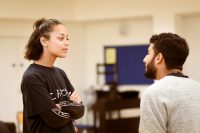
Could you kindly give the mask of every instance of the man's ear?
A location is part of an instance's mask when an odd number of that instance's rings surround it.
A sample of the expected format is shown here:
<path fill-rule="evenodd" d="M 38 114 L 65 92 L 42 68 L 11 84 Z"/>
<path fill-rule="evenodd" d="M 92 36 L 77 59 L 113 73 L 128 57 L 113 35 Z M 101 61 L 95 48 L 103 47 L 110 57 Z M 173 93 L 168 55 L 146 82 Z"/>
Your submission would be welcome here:
<path fill-rule="evenodd" d="M 47 43 L 47 39 L 43 37 L 40 37 L 40 41 L 43 47 L 47 47 L 48 46 Z"/>
<path fill-rule="evenodd" d="M 159 64 L 163 62 L 162 61 L 164 60 L 162 53 L 158 53 L 155 58 L 155 63 Z"/>

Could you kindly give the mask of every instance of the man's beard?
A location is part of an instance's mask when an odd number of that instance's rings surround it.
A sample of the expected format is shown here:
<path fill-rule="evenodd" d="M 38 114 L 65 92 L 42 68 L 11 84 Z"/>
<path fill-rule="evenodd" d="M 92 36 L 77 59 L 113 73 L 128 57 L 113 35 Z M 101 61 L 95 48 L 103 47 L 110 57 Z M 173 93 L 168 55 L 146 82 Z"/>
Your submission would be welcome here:
<path fill-rule="evenodd" d="M 147 64 L 146 68 L 147 68 L 144 74 L 145 76 L 146 77 L 150 79 L 156 79 L 156 73 L 157 73 L 156 69 L 154 65 L 154 61 L 153 63 L 154 59 L 152 59 L 152 61 L 148 64 Z"/>

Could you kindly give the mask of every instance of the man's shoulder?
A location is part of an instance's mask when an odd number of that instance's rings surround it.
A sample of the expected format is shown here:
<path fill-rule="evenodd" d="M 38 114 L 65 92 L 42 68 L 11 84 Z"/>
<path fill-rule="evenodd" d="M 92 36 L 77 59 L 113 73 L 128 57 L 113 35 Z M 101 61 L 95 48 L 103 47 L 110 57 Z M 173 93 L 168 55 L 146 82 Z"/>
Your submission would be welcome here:
<path fill-rule="evenodd" d="M 155 80 L 153 84 L 148 87 L 144 92 L 143 95 L 158 95 L 164 93 L 162 92 L 167 92 L 167 89 L 170 87 L 168 87 L 170 83 L 168 79 L 164 77 L 164 78 L 159 80 Z"/>

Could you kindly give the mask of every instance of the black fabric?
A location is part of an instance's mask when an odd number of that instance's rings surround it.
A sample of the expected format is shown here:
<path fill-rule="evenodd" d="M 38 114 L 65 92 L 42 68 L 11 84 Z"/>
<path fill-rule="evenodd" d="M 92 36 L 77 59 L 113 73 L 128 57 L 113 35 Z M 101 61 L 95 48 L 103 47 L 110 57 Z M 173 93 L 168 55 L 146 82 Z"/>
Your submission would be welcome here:
<path fill-rule="evenodd" d="M 51 127 L 55 128 L 59 128 L 65 125 L 71 120 L 70 117 L 69 113 L 67 113 L 63 112 L 56 108 L 54 109 L 53 109 L 49 111 L 45 112 L 41 114 L 42 119 L 46 122 L 45 123 Z M 63 117 L 58 117 L 58 115 L 62 116 Z"/>
<path fill-rule="evenodd" d="M 186 78 L 190 78 L 188 76 L 183 74 L 184 73 L 178 72 L 174 72 L 167 75 L 172 76 L 174 76 Z"/>
<path fill-rule="evenodd" d="M 24 111 L 22 112 L 24 113 L 23 130 L 24 133 L 75 133 L 74 128 L 72 123 L 72 119 L 68 113 L 66 116 L 66 113 L 61 111 L 57 110 L 56 104 L 57 104 L 63 101 L 69 101 L 69 94 L 71 94 L 74 90 L 64 71 L 58 68 L 54 67 L 51 68 L 35 64 L 31 64 L 25 72 L 22 79 L 21 88 L 23 96 Z M 52 120 L 47 120 L 50 119 Z"/>

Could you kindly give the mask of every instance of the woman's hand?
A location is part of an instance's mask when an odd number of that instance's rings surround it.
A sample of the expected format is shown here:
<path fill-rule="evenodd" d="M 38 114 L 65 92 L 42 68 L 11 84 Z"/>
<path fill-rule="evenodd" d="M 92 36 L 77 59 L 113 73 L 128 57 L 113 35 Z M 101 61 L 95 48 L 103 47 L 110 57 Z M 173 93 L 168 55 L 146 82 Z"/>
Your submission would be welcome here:
<path fill-rule="evenodd" d="M 70 96 L 69 98 L 71 98 L 69 99 L 78 103 L 81 103 L 81 98 L 79 94 L 77 93 L 79 92 L 74 91 Z"/>
<path fill-rule="evenodd" d="M 61 108 L 60 104 L 56 104 L 57 107 L 60 111 L 61 109 Z"/>

